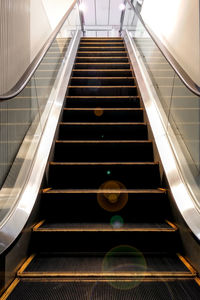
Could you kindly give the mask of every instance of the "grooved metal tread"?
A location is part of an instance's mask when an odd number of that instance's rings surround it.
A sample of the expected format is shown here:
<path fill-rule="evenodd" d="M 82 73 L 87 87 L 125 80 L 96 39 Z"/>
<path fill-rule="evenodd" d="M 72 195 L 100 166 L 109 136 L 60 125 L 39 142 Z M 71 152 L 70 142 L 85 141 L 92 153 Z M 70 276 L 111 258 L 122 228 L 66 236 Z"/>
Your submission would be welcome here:
<path fill-rule="evenodd" d="M 122 227 L 119 227 L 117 223 L 112 225 L 108 223 L 83 223 L 85 222 L 79 223 L 56 222 L 42 220 L 38 224 L 34 226 L 33 231 L 37 232 L 39 231 L 48 232 L 46 231 L 53 232 L 62 232 L 60 231 L 69 232 L 110 232 L 108 231 L 115 232 L 122 232 L 120 231 L 128 232 L 126 231 L 133 232 L 142 232 L 159 231 L 157 232 L 166 231 L 174 232 L 178 229 L 177 228 L 174 224 L 168 221 L 163 222 L 151 223 L 147 223 L 142 222 L 138 223 L 124 223 Z"/>
<path fill-rule="evenodd" d="M 78 277 L 76 276 L 87 277 L 93 277 L 95 276 L 100 277 L 104 276 L 125 277 L 137 277 L 141 276 L 150 277 L 159 277 L 157 276 L 166 277 L 194 277 L 196 273 L 192 266 L 187 261 L 184 257 L 179 254 L 159 253 L 143 253 L 138 250 L 137 249 L 125 246 L 120 246 L 118 251 L 114 249 L 107 253 L 69 253 L 65 252 L 51 253 L 42 253 L 35 255 L 31 255 L 23 265 L 18 273 L 19 276 L 28 277 L 32 276 L 33 277 L 41 276 L 45 277 L 52 276 L 58 277 L 67 276 Z"/>
<path fill-rule="evenodd" d="M 59 193 L 69 194 L 73 193 L 78 194 L 84 194 L 95 193 L 93 194 L 99 193 L 103 193 L 107 192 L 107 193 L 111 192 L 112 193 L 121 191 L 120 192 L 120 193 L 137 194 L 153 194 L 151 193 L 160 194 L 165 194 L 167 190 L 163 189 L 124 189 L 102 189 L 54 189 L 48 188 L 43 190 L 43 193 L 48 194 L 61 194 Z"/>
<path fill-rule="evenodd" d="M 200 290 L 198 280 L 190 279 L 156 279 L 152 280 L 148 279 L 129 279 L 125 281 L 117 280 L 98 280 L 100 279 L 83 281 L 77 280 L 77 281 L 62 279 L 40 279 L 26 279 L 16 280 L 7 295 L 4 299 L 13 300 L 78 300 L 134 300 L 188 300 L 200 300 Z M 13 291 L 14 286 L 17 288 Z"/>

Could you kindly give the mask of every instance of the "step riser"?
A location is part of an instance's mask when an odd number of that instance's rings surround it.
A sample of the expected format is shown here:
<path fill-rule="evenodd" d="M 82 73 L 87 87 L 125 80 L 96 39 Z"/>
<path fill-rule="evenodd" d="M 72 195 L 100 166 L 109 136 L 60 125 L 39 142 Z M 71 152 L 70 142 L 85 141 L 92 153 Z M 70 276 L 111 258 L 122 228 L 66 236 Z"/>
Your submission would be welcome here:
<path fill-rule="evenodd" d="M 66 101 L 66 107 L 75 108 L 93 108 L 97 107 L 106 108 L 119 108 L 117 107 L 126 108 L 139 108 L 140 106 L 140 102 L 139 98 L 127 98 L 114 98 L 116 97 L 110 98 L 91 98 L 85 97 L 87 98 L 67 98 Z"/>
<path fill-rule="evenodd" d="M 83 193 L 77 194 L 73 193 L 61 194 L 42 194 L 41 211 L 41 219 L 54 220 L 55 222 L 64 221 L 69 223 L 74 222 L 80 223 L 81 222 L 101 222 L 110 223 L 113 216 L 118 215 L 123 219 L 124 224 L 133 222 L 158 222 L 170 218 L 170 213 L 167 199 L 165 194 L 132 194 L 128 193 L 128 201 L 122 210 L 111 212 L 107 211 L 100 206 L 97 201 L 97 193 Z"/>
<path fill-rule="evenodd" d="M 117 162 L 123 161 L 128 162 L 148 162 L 153 161 L 153 153 L 152 144 L 143 143 L 126 144 L 128 145 L 111 143 L 104 145 L 106 144 L 82 144 L 56 143 L 55 150 L 54 161 L 58 161 L 63 162 L 65 161 L 72 162 L 76 161 L 83 162 Z"/>
<path fill-rule="evenodd" d="M 30 299 L 30 295 L 32 295 L 38 291 L 37 295 L 42 295 L 34 299 L 41 300 L 49 300 L 60 299 L 71 300 L 77 299 L 77 295 L 79 300 L 110 299 L 120 300 L 118 299 L 134 300 L 150 300 L 154 299 L 159 300 L 179 299 L 196 300 L 200 299 L 200 293 L 198 284 L 192 279 L 182 280 L 177 278 L 173 280 L 167 279 L 156 279 L 152 280 L 137 278 L 132 279 L 127 282 L 122 279 L 117 281 L 115 278 L 109 279 L 105 276 L 102 281 L 99 277 L 94 280 L 89 279 L 85 281 L 77 280 L 69 280 L 57 279 L 41 280 L 41 278 L 31 282 L 24 279 L 22 279 L 12 295 L 12 300 L 25 300 Z M 141 295 L 145 295 L 145 298 L 141 298 Z M 189 297 L 193 294 L 193 298 Z M 87 298 L 89 294 L 89 298 Z"/>
<path fill-rule="evenodd" d="M 147 165 L 142 165 L 88 165 L 84 166 L 76 165 L 50 165 L 49 182 L 49 186 L 53 188 L 90 189 L 99 189 L 102 184 L 106 182 L 111 180 L 118 181 L 125 185 L 126 189 L 137 188 L 158 188 L 160 185 L 160 181 L 159 170 L 158 165 Z"/>
<path fill-rule="evenodd" d="M 133 247 L 141 251 L 141 252 L 146 251 L 167 251 L 176 249 L 178 250 L 179 246 L 177 240 L 177 234 L 174 232 L 33 232 L 33 245 L 36 249 L 33 250 L 37 251 L 38 249 L 37 245 L 39 245 L 39 250 L 51 252 L 52 251 L 64 251 L 68 252 L 72 251 L 85 252 L 108 252 L 113 248 L 122 245 L 128 245 Z"/>
<path fill-rule="evenodd" d="M 119 41 L 120 42 L 109 42 L 111 41 L 105 43 L 105 42 L 100 43 L 98 42 L 94 43 L 96 42 L 80 42 L 79 48 L 80 47 L 98 47 L 100 50 L 102 46 L 103 47 L 112 47 L 110 48 L 117 47 L 124 47 L 124 43 Z"/>
<path fill-rule="evenodd" d="M 74 69 L 92 69 L 96 70 L 97 69 L 115 69 L 113 70 L 122 69 L 130 69 L 130 64 L 126 63 L 117 63 L 119 64 L 113 63 L 114 64 L 110 63 L 90 63 L 92 64 L 86 63 L 77 63 L 74 65 Z"/>
<path fill-rule="evenodd" d="M 62 121 L 65 122 L 134 122 L 143 122 L 143 110 L 102 110 L 104 109 L 99 110 L 94 108 L 94 110 L 73 110 L 75 111 L 70 110 L 66 110 L 63 112 L 63 116 Z"/>
<path fill-rule="evenodd" d="M 80 70 L 75 70 L 72 72 L 72 76 L 75 77 L 130 77 L 132 76 L 132 72 L 129 70 L 125 70 L 121 71 L 116 69 L 117 70 L 112 71 L 106 70 L 82 70 L 78 69 Z"/>
<path fill-rule="evenodd" d="M 145 125 L 136 125 L 138 124 L 132 125 L 83 125 L 84 123 L 81 125 L 63 125 L 65 124 L 60 125 L 60 128 L 59 135 L 58 139 L 65 140 L 71 139 L 74 140 L 85 140 L 83 139 L 90 140 L 145 140 L 148 138 L 147 133 L 147 126 Z"/>
<path fill-rule="evenodd" d="M 73 85 L 78 86 L 120 86 L 118 85 L 125 86 L 130 86 L 135 85 L 135 80 L 132 78 L 112 78 L 108 79 L 98 78 L 97 79 L 93 78 L 87 79 L 89 78 L 83 79 L 85 78 L 72 78 L 70 81 L 70 85 L 73 86 Z"/>
<path fill-rule="evenodd" d="M 97 52 L 89 52 L 91 51 L 87 52 L 81 51 L 77 53 L 77 56 L 80 57 L 87 57 L 91 58 L 94 57 L 92 58 L 99 57 L 126 57 L 127 55 L 128 54 L 124 51 L 120 51 L 114 52 L 112 50 L 109 53 L 108 51 L 104 52 L 100 51 L 102 52 L 95 51 Z"/>
<path fill-rule="evenodd" d="M 85 57 L 87 58 L 83 57 L 82 58 L 78 58 L 76 59 L 76 63 L 87 63 L 85 62 L 92 63 L 90 62 L 96 63 L 94 62 L 101 63 L 108 63 L 119 62 L 117 63 L 121 62 L 125 62 L 128 63 L 128 58 L 123 57 L 121 58 L 115 57 L 117 58 L 113 58 L 109 57 L 111 58 L 104 57 L 98 58 L 92 57 L 94 58 Z"/>
<path fill-rule="evenodd" d="M 90 41 L 95 42 L 101 43 L 110 42 L 123 42 L 123 39 L 121 37 L 105 38 L 107 37 L 103 38 L 89 37 L 83 37 L 85 38 L 81 38 L 81 42 L 92 42 Z"/>
<path fill-rule="evenodd" d="M 78 51 L 81 52 L 79 51 L 90 52 L 95 52 L 99 51 L 97 52 L 101 51 L 104 52 L 113 51 L 117 52 L 118 51 L 123 52 L 121 51 L 126 51 L 125 47 L 121 46 L 111 46 L 113 47 L 109 46 L 111 47 L 105 45 L 104 47 L 103 45 L 100 47 L 86 47 L 88 46 L 82 47 L 84 46 L 79 47 Z"/>
<path fill-rule="evenodd" d="M 103 88 L 93 87 L 85 88 L 83 87 L 79 88 L 73 87 L 68 89 L 68 95 L 71 96 L 137 96 L 137 88 L 135 87 L 126 87 L 120 88 L 116 86 L 115 88 Z"/>

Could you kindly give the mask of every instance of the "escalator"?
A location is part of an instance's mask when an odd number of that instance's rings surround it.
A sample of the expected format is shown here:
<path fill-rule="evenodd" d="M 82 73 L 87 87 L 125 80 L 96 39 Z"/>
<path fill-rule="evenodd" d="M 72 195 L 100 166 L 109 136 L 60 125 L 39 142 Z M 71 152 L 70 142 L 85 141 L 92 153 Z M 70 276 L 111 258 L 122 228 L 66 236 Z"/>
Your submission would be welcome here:
<path fill-rule="evenodd" d="M 39 221 L 33 226 L 30 255 L 18 272 L 18 276 L 2 298 L 10 300 L 39 299 L 68 299 L 73 300 L 128 299 L 181 299 L 194 300 L 200 298 L 200 281 L 195 270 L 184 256 L 178 228 L 174 222 L 166 189 L 162 182 L 160 172 L 161 167 L 155 159 L 155 151 L 153 142 L 149 137 L 149 130 L 143 104 L 128 53 L 122 38 L 82 38 L 80 43 L 67 92 L 51 161 L 48 168 L 48 182 L 42 193 Z"/>

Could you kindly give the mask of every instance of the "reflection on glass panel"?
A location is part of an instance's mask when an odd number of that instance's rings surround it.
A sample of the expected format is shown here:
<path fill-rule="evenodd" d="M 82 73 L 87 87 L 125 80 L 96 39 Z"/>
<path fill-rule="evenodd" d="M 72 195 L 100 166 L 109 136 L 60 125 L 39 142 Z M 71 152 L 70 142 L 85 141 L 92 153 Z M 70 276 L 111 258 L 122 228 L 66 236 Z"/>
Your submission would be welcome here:
<path fill-rule="evenodd" d="M 167 115 L 169 114 L 170 105 L 174 79 L 175 73 L 171 66 L 169 64 L 164 57 L 157 46 L 151 38 L 143 25 L 139 19 L 138 19 L 135 26 L 134 31 L 131 30 L 131 34 L 137 47 L 137 48 L 141 55 L 142 59 L 151 79 L 155 89 L 160 99 L 164 109 Z"/>
<path fill-rule="evenodd" d="M 177 140 L 197 183 L 199 184 L 200 179 L 199 175 L 200 165 L 200 99 L 187 88 L 180 79 L 163 55 L 148 33 L 145 27 L 142 23 L 133 9 L 127 3 L 125 17 L 124 29 L 128 29 L 129 34 L 133 39 L 139 55 L 142 59 L 144 66 L 148 73 L 167 117 L 167 121 L 166 125 L 170 125 L 174 132 L 177 138 Z"/>
<path fill-rule="evenodd" d="M 196 174 L 199 172 L 200 146 L 200 99 L 187 89 L 183 84 L 180 79 L 176 76 L 172 97 L 171 107 L 170 114 L 170 118 L 169 120 L 179 140 L 181 140 L 184 142 L 185 148 L 182 149 L 185 153 L 191 168 Z"/>
<path fill-rule="evenodd" d="M 80 24 L 78 21 L 79 16 L 77 5 L 72 11 L 64 25 L 54 41 L 32 77 L 22 92 L 16 97 L 8 101 L 0 102 L 0 185 L 1 189 L 0 202 L 0 219 L 1 221 L 14 205 L 17 198 L 20 193 L 25 181 L 20 182 L 19 176 L 21 169 L 25 170 L 24 179 L 28 173 L 33 159 L 37 149 L 38 144 L 53 101 L 48 101 L 52 92 L 55 88 L 57 76 L 69 46 L 71 40 L 74 35 L 76 30 Z"/>

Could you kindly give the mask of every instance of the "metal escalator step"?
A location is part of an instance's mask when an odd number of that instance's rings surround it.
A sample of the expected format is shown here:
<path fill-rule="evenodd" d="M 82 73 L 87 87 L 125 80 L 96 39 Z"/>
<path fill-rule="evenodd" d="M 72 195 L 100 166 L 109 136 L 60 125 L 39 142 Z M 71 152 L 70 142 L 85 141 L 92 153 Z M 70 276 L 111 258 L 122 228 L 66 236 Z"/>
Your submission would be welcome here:
<path fill-rule="evenodd" d="M 138 122 L 142 122 L 144 121 L 143 116 L 143 108 L 107 108 L 95 107 L 93 108 L 64 108 L 62 118 L 62 122 L 116 122 L 132 122 L 130 121 Z"/>
<path fill-rule="evenodd" d="M 36 225 L 34 226 L 33 231 L 38 232 L 146 232 L 152 232 L 156 231 L 169 232 L 167 231 L 175 232 L 178 228 L 173 224 L 171 222 L 167 221 L 160 223 L 124 223 L 121 227 L 113 224 L 105 223 L 83 223 L 85 222 L 79 223 L 75 223 L 57 222 L 47 221 L 43 220 Z"/>
<path fill-rule="evenodd" d="M 196 273 L 192 266 L 179 254 L 157 253 L 142 253 L 138 250 L 130 247 L 120 246 L 117 250 L 113 249 L 112 257 L 108 253 L 103 253 L 43 253 L 36 255 L 31 255 L 18 272 L 18 276 L 23 277 L 80 277 L 89 279 L 94 277 L 107 278 L 112 277 L 111 279 L 122 277 L 127 278 L 133 278 L 144 277 L 148 278 L 165 277 L 195 277 Z"/>
<path fill-rule="evenodd" d="M 131 86 L 131 85 L 135 86 L 135 78 L 131 77 L 90 77 L 71 77 L 70 84 L 70 86 L 74 86 L 72 85 L 79 86 L 100 86 L 98 87 L 105 86 Z"/>
<path fill-rule="evenodd" d="M 92 108 L 96 107 L 107 108 L 120 108 L 118 107 L 125 108 L 129 107 L 134 108 L 139 108 L 140 106 L 140 100 L 139 96 L 89 96 L 67 96 L 66 99 L 66 107 L 73 108 Z"/>
<path fill-rule="evenodd" d="M 105 51 L 107 52 L 101 51 L 78 51 L 77 54 L 78 57 L 87 57 L 91 58 L 96 57 L 114 57 L 112 58 L 117 57 L 127 57 L 127 51 Z"/>
<path fill-rule="evenodd" d="M 98 47 L 100 49 L 103 47 L 112 47 L 110 48 L 117 47 L 124 47 L 124 42 L 122 41 L 114 42 L 110 41 L 104 42 L 98 43 L 100 42 L 95 42 L 89 41 L 91 42 L 81 41 L 79 45 L 79 47 Z"/>
<path fill-rule="evenodd" d="M 101 46 L 103 47 L 98 46 L 94 47 L 91 46 L 90 48 L 89 46 L 87 47 L 88 46 L 84 47 L 80 46 L 78 50 L 78 52 L 82 51 L 87 52 L 94 52 L 92 51 L 97 52 L 98 50 L 98 53 L 101 49 L 102 52 L 106 52 L 111 50 L 112 51 L 124 51 L 122 50 L 126 51 L 125 47 L 123 46 L 114 46 L 110 47 L 104 46 L 105 47 Z"/>
<path fill-rule="evenodd" d="M 120 77 L 124 76 L 131 77 L 132 75 L 132 71 L 128 69 L 90 69 L 84 68 L 86 69 L 73 69 L 72 74 L 72 76 L 77 77 L 90 77 Z"/>
<path fill-rule="evenodd" d="M 130 69 L 130 63 L 121 63 L 123 62 L 118 63 L 114 63 L 108 62 L 109 63 L 104 62 L 102 63 L 98 63 L 94 62 L 96 63 L 75 63 L 74 65 L 74 69 L 106 69 L 115 69 L 113 70 L 122 69 Z M 46 65 L 45 63 L 44 65 Z"/>
<path fill-rule="evenodd" d="M 68 86 L 68 95 L 71 96 L 137 96 L 138 94 L 137 87 L 133 85 L 131 86 L 101 86 L 97 85 L 99 86 Z"/>
<path fill-rule="evenodd" d="M 41 215 L 43 219 L 54 220 L 73 222 L 106 222 L 112 218 L 112 214 L 120 215 L 121 221 L 131 223 L 134 219 L 134 222 L 145 222 L 150 223 L 157 222 L 161 222 L 166 219 L 171 219 L 171 216 L 168 203 L 166 191 L 158 189 L 144 190 L 134 189 L 136 190 L 118 189 L 106 189 L 102 187 L 96 190 L 78 189 L 61 189 L 63 190 L 55 189 L 46 189 L 43 191 L 41 203 Z M 112 211 L 105 209 L 98 203 L 98 199 L 112 194 L 112 193 L 119 195 L 119 199 L 123 204 L 124 199 L 129 200 L 124 204 L 122 209 L 115 205 L 112 206 Z"/>
<path fill-rule="evenodd" d="M 120 141 L 116 142 L 110 141 L 70 141 L 58 140 L 56 142 L 54 154 L 54 161 L 61 162 L 71 161 L 82 162 L 86 161 L 88 162 L 92 162 L 108 161 L 112 162 L 116 161 L 125 162 L 134 162 L 138 161 L 142 162 L 147 161 L 149 162 L 154 160 L 153 155 L 152 141 Z"/>
<path fill-rule="evenodd" d="M 107 223 L 71 223 L 47 221 L 44 223 L 40 222 L 35 227 L 33 233 L 33 251 L 38 253 L 38 245 L 40 251 L 58 252 L 62 251 L 71 252 L 107 252 L 111 249 L 120 245 L 128 245 L 146 252 L 163 251 L 179 251 L 179 242 L 177 239 L 177 229 L 175 225 L 163 221 L 160 223 L 157 222 L 153 223 L 128 223 L 119 228 L 115 228 Z"/>
<path fill-rule="evenodd" d="M 82 122 L 78 123 L 74 122 L 64 122 L 60 123 L 58 139 L 61 140 L 119 140 L 147 140 L 148 138 L 147 126 L 146 123 L 132 122 L 131 123 L 125 122 L 97 122 L 91 123 Z"/>
<path fill-rule="evenodd" d="M 38 278 L 32 279 L 24 279 L 16 280 L 7 294 L 9 300 L 54 300 L 78 300 L 76 299 L 85 300 L 142 300 L 167 300 L 172 299 L 181 300 L 185 299 L 190 300 L 199 300 L 200 296 L 200 289 L 199 285 L 195 279 L 185 279 L 181 278 L 165 279 L 164 278 L 156 279 L 138 278 L 134 279 L 132 278 L 125 281 L 108 279 L 80 280 L 77 281 L 64 279 L 42 279 Z"/>
<path fill-rule="evenodd" d="M 121 182 L 127 189 L 140 188 L 138 189 L 144 188 L 142 189 L 156 188 L 160 187 L 160 182 L 159 167 L 158 163 L 150 163 L 146 162 L 142 163 L 139 162 L 135 163 L 114 163 L 109 162 L 101 163 L 87 163 L 89 162 L 81 163 L 77 163 L 73 162 L 69 163 L 59 162 L 51 162 L 49 168 L 49 181 L 48 185 L 53 188 L 66 189 L 98 189 L 104 183 L 108 181 L 113 180 Z"/>
<path fill-rule="evenodd" d="M 123 57 L 114 56 L 116 57 L 111 56 L 107 56 L 101 57 L 103 56 L 97 57 L 99 56 L 94 57 L 90 57 L 86 56 L 86 57 L 81 56 L 80 58 L 80 56 L 78 57 L 77 55 L 75 63 L 76 61 L 76 63 L 87 62 L 107 62 L 105 63 L 112 62 L 128 62 L 128 57 L 122 56 Z"/>

